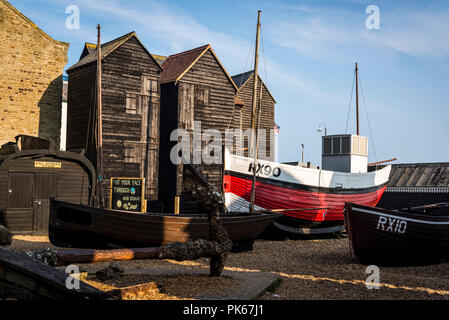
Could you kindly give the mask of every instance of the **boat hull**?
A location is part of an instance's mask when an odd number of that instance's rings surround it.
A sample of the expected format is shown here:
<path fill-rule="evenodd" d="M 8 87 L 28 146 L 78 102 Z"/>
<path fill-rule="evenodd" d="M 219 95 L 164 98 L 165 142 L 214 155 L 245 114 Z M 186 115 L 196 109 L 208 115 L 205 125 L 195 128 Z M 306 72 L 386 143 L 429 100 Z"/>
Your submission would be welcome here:
<path fill-rule="evenodd" d="M 259 210 L 276 210 L 285 209 L 282 216 L 273 223 L 277 228 L 290 233 L 305 234 L 330 233 L 345 230 L 343 213 L 346 201 L 370 206 L 374 206 L 378 203 L 386 188 L 391 167 L 387 167 L 376 172 L 356 174 L 319 170 L 299 167 L 262 160 L 259 162 L 260 168 L 257 174 L 255 189 L 255 208 Z M 223 183 L 226 204 L 229 210 L 245 212 L 249 211 L 253 177 L 251 173 L 252 169 L 251 159 L 233 155 L 227 153 Z"/>
<path fill-rule="evenodd" d="M 52 200 L 50 206 L 49 238 L 51 242 L 57 246 L 66 246 L 84 248 L 102 248 L 114 245 L 128 247 L 143 247 L 164 245 L 171 242 L 185 242 L 189 240 L 207 239 L 209 234 L 209 219 L 205 216 L 188 216 L 168 214 L 141 214 L 89 207 L 60 201 Z M 260 233 L 274 220 L 280 216 L 279 214 L 270 214 L 244 215 L 240 214 L 219 217 L 232 242 L 238 242 L 253 239 Z"/>
<path fill-rule="evenodd" d="M 352 256 L 354 261 L 365 264 L 396 264 L 430 262 L 435 261 L 449 255 L 449 212 L 445 215 L 418 214 L 399 211 L 394 211 L 347 203 L 345 211 L 345 217 Z"/>

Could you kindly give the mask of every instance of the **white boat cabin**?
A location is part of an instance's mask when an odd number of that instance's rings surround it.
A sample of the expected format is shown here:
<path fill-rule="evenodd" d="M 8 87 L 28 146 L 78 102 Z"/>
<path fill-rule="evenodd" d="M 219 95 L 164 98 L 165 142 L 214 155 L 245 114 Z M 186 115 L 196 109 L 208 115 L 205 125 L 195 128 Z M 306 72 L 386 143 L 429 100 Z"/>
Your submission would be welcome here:
<path fill-rule="evenodd" d="M 325 170 L 341 172 L 360 173 L 366 173 L 368 165 L 368 139 L 367 137 L 350 134 L 343 134 L 339 135 L 327 135 L 322 137 L 322 169 Z"/>

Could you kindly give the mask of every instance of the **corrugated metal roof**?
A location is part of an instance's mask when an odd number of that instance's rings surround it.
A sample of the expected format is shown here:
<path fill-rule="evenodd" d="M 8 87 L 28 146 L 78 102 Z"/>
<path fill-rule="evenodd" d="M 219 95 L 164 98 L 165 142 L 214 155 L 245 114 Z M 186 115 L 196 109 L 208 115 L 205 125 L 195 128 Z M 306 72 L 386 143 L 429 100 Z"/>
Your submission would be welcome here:
<path fill-rule="evenodd" d="M 390 187 L 449 187 L 449 163 L 416 163 L 412 164 L 393 164 L 388 185 Z"/>

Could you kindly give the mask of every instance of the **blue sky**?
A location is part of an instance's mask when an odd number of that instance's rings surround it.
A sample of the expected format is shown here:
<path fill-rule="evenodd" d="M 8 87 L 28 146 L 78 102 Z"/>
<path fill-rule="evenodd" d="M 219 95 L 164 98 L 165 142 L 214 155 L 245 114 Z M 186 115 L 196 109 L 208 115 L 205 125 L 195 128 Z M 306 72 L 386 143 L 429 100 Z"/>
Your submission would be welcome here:
<path fill-rule="evenodd" d="M 329 135 L 345 133 L 352 86 L 355 61 L 359 63 L 361 83 L 366 103 L 360 98 L 360 118 L 361 134 L 370 137 L 370 162 L 398 158 L 397 163 L 416 162 L 449 162 L 449 1 L 433 0 L 428 1 L 374 0 L 307 1 L 205 0 L 190 1 L 148 0 L 125 1 L 107 0 L 10 0 L 11 3 L 55 39 L 70 43 L 68 67 L 78 61 L 84 42 L 96 42 L 96 24 L 101 23 L 103 41 L 108 41 L 131 31 L 135 32 L 151 53 L 169 55 L 210 43 L 227 71 L 232 75 L 252 69 L 257 10 L 262 10 L 262 41 L 260 64 L 260 73 L 276 100 L 276 121 L 281 127 L 279 138 L 279 161 L 299 161 L 302 143 L 305 147 L 305 160 L 320 165 L 321 137 L 317 130 L 320 123 L 325 123 Z M 380 30 L 368 30 L 364 21 L 370 16 L 364 12 L 368 5 L 377 5 L 380 15 Z M 66 9 L 71 4 L 80 8 L 80 29 L 70 30 L 64 26 L 67 18 Z M 353 98 L 348 132 L 355 133 L 355 105 Z"/>

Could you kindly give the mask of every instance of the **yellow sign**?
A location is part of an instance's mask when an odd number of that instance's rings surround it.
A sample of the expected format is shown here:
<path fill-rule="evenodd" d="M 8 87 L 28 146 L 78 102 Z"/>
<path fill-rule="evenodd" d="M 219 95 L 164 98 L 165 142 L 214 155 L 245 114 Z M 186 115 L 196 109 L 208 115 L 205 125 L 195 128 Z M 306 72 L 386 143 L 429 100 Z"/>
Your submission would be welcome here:
<path fill-rule="evenodd" d="M 53 162 L 39 161 L 35 161 L 34 166 L 37 168 L 62 168 L 62 163 L 58 162 Z"/>

